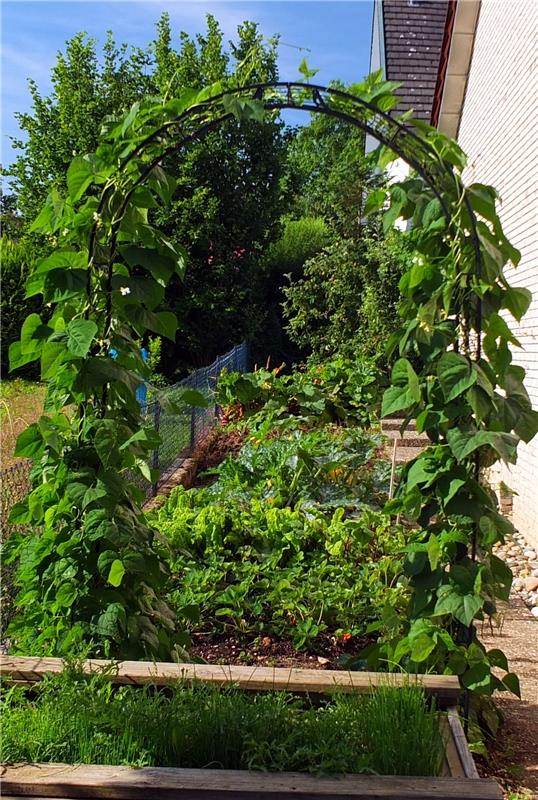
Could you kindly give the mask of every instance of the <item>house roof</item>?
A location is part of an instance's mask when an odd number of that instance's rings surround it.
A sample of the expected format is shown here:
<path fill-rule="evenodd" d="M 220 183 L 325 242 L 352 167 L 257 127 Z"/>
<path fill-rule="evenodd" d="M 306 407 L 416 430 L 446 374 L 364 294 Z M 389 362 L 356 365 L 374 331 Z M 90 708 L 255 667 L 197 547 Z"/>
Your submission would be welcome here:
<path fill-rule="evenodd" d="M 395 92 L 402 98 L 396 110 L 400 113 L 413 108 L 415 117 L 430 122 L 438 75 L 441 54 L 449 12 L 455 4 L 455 0 L 377 0 L 382 3 L 384 66 L 386 79 L 401 82 L 402 86 Z"/>
<path fill-rule="evenodd" d="M 467 83 L 471 62 L 480 8 L 480 0 L 465 0 L 465 2 L 454 3 L 454 10 L 447 21 L 441 53 L 441 59 L 433 105 L 431 122 L 443 132 L 453 137 L 457 136 L 464 103 Z"/>

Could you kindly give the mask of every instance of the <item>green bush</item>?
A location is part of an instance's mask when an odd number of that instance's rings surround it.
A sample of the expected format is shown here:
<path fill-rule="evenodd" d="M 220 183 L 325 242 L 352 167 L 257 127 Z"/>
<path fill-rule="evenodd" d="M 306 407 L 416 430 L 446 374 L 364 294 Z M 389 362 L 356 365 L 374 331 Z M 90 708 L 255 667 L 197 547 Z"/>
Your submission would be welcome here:
<path fill-rule="evenodd" d="M 280 367 L 273 370 L 261 369 L 251 373 L 221 372 L 217 389 L 217 402 L 223 408 L 226 420 L 251 417 L 251 425 L 270 418 L 273 422 L 295 418 L 295 425 L 300 417 L 312 425 L 322 425 L 330 422 L 370 424 L 377 419 L 379 392 L 376 381 L 378 372 L 369 359 L 352 359 L 338 356 L 319 364 L 313 363 L 304 370 L 297 370 L 290 374 L 281 374 Z"/>
<path fill-rule="evenodd" d="M 305 217 L 296 220 L 292 219 L 285 219 L 282 236 L 269 247 L 266 257 L 266 262 L 270 270 L 282 274 L 290 273 L 295 274 L 300 273 L 306 261 L 313 257 L 329 243 L 330 234 L 326 222 L 320 217 Z"/>
<path fill-rule="evenodd" d="M 41 302 L 33 298 L 25 300 L 25 283 L 35 261 L 35 257 L 32 246 L 24 241 L 14 241 L 3 235 L 0 241 L 1 287 L 1 307 L 2 335 L 1 368 L 4 375 L 8 374 L 9 368 L 8 350 L 11 344 L 19 339 L 22 325 L 28 314 L 41 311 Z M 40 371 L 34 366 L 28 366 L 17 371 L 17 376 L 38 377 Z"/>
<path fill-rule="evenodd" d="M 336 239 L 320 253 L 306 263 L 302 277 L 285 288 L 284 318 L 287 322 L 287 330 L 291 340 L 319 359 L 326 359 L 336 354 L 354 358 L 359 354 L 372 358 L 383 368 L 386 364 L 385 350 L 388 338 L 398 328 L 399 280 L 409 261 L 406 245 L 401 235 L 393 233 L 383 240 L 367 235 L 357 241 L 350 239 Z"/>

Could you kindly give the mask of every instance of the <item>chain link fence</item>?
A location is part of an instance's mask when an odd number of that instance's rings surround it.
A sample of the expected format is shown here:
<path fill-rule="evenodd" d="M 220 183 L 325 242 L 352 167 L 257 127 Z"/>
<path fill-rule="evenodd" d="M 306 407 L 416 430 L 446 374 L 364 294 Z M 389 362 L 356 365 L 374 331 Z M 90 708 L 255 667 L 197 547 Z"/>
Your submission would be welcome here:
<path fill-rule="evenodd" d="M 152 422 L 155 429 L 161 436 L 161 444 L 153 453 L 151 466 L 160 471 L 160 481 L 164 480 L 192 451 L 204 432 L 214 425 L 218 415 L 214 394 L 218 378 L 222 370 L 245 372 L 248 368 L 248 345 L 244 342 L 218 358 L 211 365 L 196 370 L 181 381 L 160 391 L 157 398 L 143 407 L 143 413 L 147 420 Z M 170 403 L 180 403 L 183 393 L 188 390 L 195 390 L 203 395 L 207 403 L 207 407 L 188 406 L 184 404 L 180 413 L 170 408 Z M 147 484 L 143 487 L 147 494 L 157 494 L 158 484 L 151 486 Z"/>
<path fill-rule="evenodd" d="M 151 466 L 160 471 L 160 480 L 166 479 L 192 451 L 205 431 L 215 424 L 218 413 L 214 393 L 218 377 L 222 370 L 245 372 L 248 368 L 248 345 L 244 342 L 218 358 L 210 366 L 196 370 L 180 382 L 161 389 L 153 400 L 142 407 L 142 416 L 155 427 L 161 438 L 161 445 L 152 453 Z M 30 476 L 32 461 L 24 460 L 0 472 L 0 521 L 2 541 L 16 526 L 9 526 L 8 519 L 11 508 L 25 497 L 31 487 Z M 189 389 L 193 389 L 201 393 L 208 403 L 207 407 L 197 407 L 184 405 L 179 413 L 171 408 L 169 400 L 178 404 L 184 392 Z M 137 483 L 148 497 L 157 493 L 159 483 L 152 485 L 141 477 Z"/>

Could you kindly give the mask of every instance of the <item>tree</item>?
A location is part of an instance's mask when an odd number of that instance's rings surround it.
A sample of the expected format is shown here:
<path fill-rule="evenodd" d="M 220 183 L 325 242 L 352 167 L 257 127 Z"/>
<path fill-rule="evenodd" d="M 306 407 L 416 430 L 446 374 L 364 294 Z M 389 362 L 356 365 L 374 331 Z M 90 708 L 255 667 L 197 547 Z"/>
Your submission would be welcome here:
<path fill-rule="evenodd" d="M 283 314 L 290 339 L 306 353 L 322 359 L 338 353 L 348 356 L 360 353 L 375 358 L 380 366 L 386 366 L 384 351 L 386 340 L 398 325 L 397 307 L 400 295 L 398 283 L 407 263 L 406 249 L 403 239 L 394 232 L 385 238 L 377 221 L 367 223 L 363 217 L 364 200 L 368 192 L 382 184 L 384 178 L 364 153 L 364 133 L 339 119 L 322 115 L 314 115 L 310 125 L 300 130 L 290 148 L 289 160 L 292 183 L 295 188 L 293 212 L 304 218 L 312 214 L 324 220 L 329 233 L 326 245 L 291 276 L 289 285 L 283 288 L 284 299 Z"/>
<path fill-rule="evenodd" d="M 360 240 L 334 238 L 333 242 L 305 264 L 302 277 L 284 288 L 284 315 L 291 340 L 304 350 L 322 360 L 338 353 L 350 357 L 360 354 L 374 358 L 381 367 L 386 364 L 384 351 L 388 338 L 398 326 L 397 309 L 400 297 L 398 283 L 409 258 L 404 238 L 395 232 L 385 239 L 373 236 L 367 229 Z"/>
<path fill-rule="evenodd" d="M 0 193 L 0 222 L 2 235 L 15 240 L 19 239 L 22 233 L 24 225 L 23 219 L 17 207 L 17 199 L 14 194 L 8 194 Z"/>
<path fill-rule="evenodd" d="M 289 149 L 288 163 L 293 197 L 292 213 L 297 217 L 323 217 L 335 233 L 346 238 L 356 238 L 360 237 L 361 211 L 364 196 L 379 180 L 371 162 L 364 154 L 364 135 L 362 131 L 337 118 L 314 114 L 309 125 L 300 129 Z M 337 88 L 345 88 L 337 83 Z"/>
<path fill-rule="evenodd" d="M 174 353 L 187 363 L 208 363 L 222 350 L 244 338 L 253 339 L 264 326 L 266 318 L 266 285 L 262 256 L 269 243 L 277 234 L 284 196 L 282 185 L 288 136 L 279 121 L 273 117 L 262 123 L 231 120 L 169 160 L 165 167 L 178 177 L 178 190 L 171 210 L 158 215 L 159 222 L 171 237 L 191 242 L 189 266 L 181 292 L 175 284 L 168 292 L 167 299 L 170 306 L 184 323 L 183 337 Z M 228 84 L 234 77 L 222 50 L 222 34 L 211 18 L 206 37 L 198 36 L 196 43 L 185 39 L 181 54 L 177 56 L 170 50 L 159 54 L 173 83 L 188 80 L 196 88 L 224 76 Z M 255 24 L 245 22 L 239 29 L 239 43 L 231 47 L 235 65 L 235 79 L 247 82 L 277 80 L 275 44 L 265 46 Z"/>
<path fill-rule="evenodd" d="M 251 339 L 262 326 L 265 318 L 264 283 L 260 254 L 277 234 L 283 193 L 282 186 L 287 137 L 282 123 L 273 115 L 261 124 L 233 120 L 181 152 L 168 158 L 165 166 L 178 181 L 177 193 L 170 207 L 151 210 L 151 220 L 175 242 L 188 247 L 189 265 L 185 285 L 175 281 L 168 290 L 165 303 L 180 316 L 183 325 L 176 341 L 163 348 L 163 365 L 169 374 L 194 364 L 207 363 L 219 352 L 246 337 Z M 148 49 L 128 49 L 126 45 L 117 46 L 110 32 L 104 46 L 102 64 L 97 55 L 96 43 L 81 33 L 71 39 L 52 70 L 53 93 L 44 98 L 31 80 L 32 113 L 16 115 L 27 139 L 13 142 L 20 152 L 12 168 L 13 185 L 24 219 L 33 220 L 51 187 L 65 193 L 65 177 L 71 158 L 95 150 L 101 124 L 135 101 L 153 94 L 172 96 L 189 87 L 195 89 L 219 80 L 226 86 L 235 81 L 276 80 L 276 41 L 266 44 L 254 23 L 246 22 L 239 26 L 237 40 L 226 53 L 217 20 L 208 15 L 206 33 L 192 38 L 182 32 L 178 49 L 174 49 L 169 18 L 165 13 L 157 23 L 157 37 Z M 41 246 L 46 252 L 51 244 L 41 239 Z"/>
<path fill-rule="evenodd" d="M 50 95 L 43 97 L 34 79 L 28 81 L 33 111 L 15 114 L 20 128 L 26 135 L 26 139 L 12 139 L 12 145 L 20 152 L 10 170 L 13 190 L 17 197 L 17 204 L 24 218 L 29 223 L 36 217 L 51 189 L 66 190 L 66 173 L 72 158 L 96 150 L 101 123 L 109 116 L 116 114 L 153 89 L 154 83 L 149 72 L 152 63 L 149 51 L 135 50 L 129 51 L 127 45 L 116 46 L 112 33 L 108 33 L 103 49 L 102 66 L 98 59 L 95 40 L 80 32 L 67 42 L 65 52 L 59 52 L 51 73 L 53 89 Z"/>

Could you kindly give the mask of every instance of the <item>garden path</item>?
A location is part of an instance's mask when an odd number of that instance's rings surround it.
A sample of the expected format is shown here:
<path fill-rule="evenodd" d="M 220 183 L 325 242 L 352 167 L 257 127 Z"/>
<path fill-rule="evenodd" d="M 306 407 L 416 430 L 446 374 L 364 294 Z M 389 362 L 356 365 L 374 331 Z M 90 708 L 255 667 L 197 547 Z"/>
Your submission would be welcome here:
<path fill-rule="evenodd" d="M 387 445 L 386 452 L 387 457 L 394 459 L 396 464 L 400 464 L 405 463 L 418 456 L 429 443 L 429 439 L 425 433 L 418 433 L 416 429 L 416 424 L 413 419 L 409 422 L 402 436 L 400 432 L 400 428 L 404 419 L 397 417 L 382 419 L 381 424 L 382 432 L 388 437 L 390 441 Z"/>
<path fill-rule="evenodd" d="M 490 764 L 482 766 L 482 774 L 497 778 L 508 792 L 507 797 L 517 797 L 526 800 L 538 797 L 538 621 L 530 612 L 519 597 L 513 595 L 501 611 L 499 627 L 478 632 L 486 648 L 501 648 L 508 658 L 511 670 L 517 673 L 520 679 L 522 694 L 521 700 L 502 694 L 495 699 L 506 718 L 492 751 Z"/>

